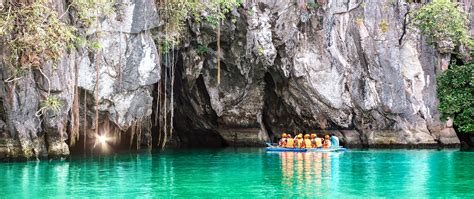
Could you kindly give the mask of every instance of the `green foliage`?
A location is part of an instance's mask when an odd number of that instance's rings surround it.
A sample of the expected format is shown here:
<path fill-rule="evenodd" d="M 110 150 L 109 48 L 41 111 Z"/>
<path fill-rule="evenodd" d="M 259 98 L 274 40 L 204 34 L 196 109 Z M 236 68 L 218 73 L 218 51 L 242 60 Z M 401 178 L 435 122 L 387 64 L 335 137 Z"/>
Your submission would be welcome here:
<path fill-rule="evenodd" d="M 52 2 L 48 0 L 39 0 L 29 5 L 23 4 L 15 4 L 15 6 L 8 6 L 0 10 L 0 38 L 6 38 L 6 47 L 10 55 L 7 61 L 10 66 L 17 68 L 34 68 L 42 66 L 46 61 L 51 60 L 55 63 L 59 60 L 62 53 L 72 46 L 75 40 L 74 29 L 59 20 L 58 13 L 46 6 Z"/>
<path fill-rule="evenodd" d="M 81 47 L 85 46 L 86 44 L 87 46 L 87 39 L 83 37 L 78 36 L 78 37 L 75 38 L 75 45 Z"/>
<path fill-rule="evenodd" d="M 247 10 L 248 17 L 249 16 L 253 16 L 255 13 L 256 12 L 252 9 L 251 9 Z"/>
<path fill-rule="evenodd" d="M 470 64 L 459 66 L 455 65 L 451 65 L 449 69 L 441 74 L 437 79 L 438 87 L 437 91 L 440 102 L 439 107 L 443 119 L 449 117 L 453 118 L 455 125 L 460 132 L 474 132 L 474 63 L 468 63 Z"/>
<path fill-rule="evenodd" d="M 164 20 L 166 24 L 166 28 L 165 32 L 178 33 L 168 37 L 166 40 L 171 40 L 178 41 L 181 36 L 180 33 L 184 30 L 185 21 L 191 18 L 195 21 L 199 23 L 203 20 L 214 27 L 218 26 L 218 23 L 226 18 L 225 15 L 231 11 L 232 9 L 241 5 L 241 0 L 218 0 L 200 1 L 178 0 L 167 0 L 164 4 L 159 6 L 160 11 L 161 15 Z"/>
<path fill-rule="evenodd" d="M 258 48 L 257 48 L 259 56 L 261 56 L 265 55 L 265 51 L 263 47 L 262 46 L 258 46 Z"/>
<path fill-rule="evenodd" d="M 113 12 L 114 10 L 115 0 L 71 0 L 70 5 L 76 13 L 76 15 L 79 25 L 85 27 L 90 27 L 97 18 L 99 16 L 106 16 Z"/>
<path fill-rule="evenodd" d="M 418 10 L 414 12 L 412 16 L 414 25 L 419 28 L 422 33 L 428 36 L 432 43 L 439 41 L 451 41 L 457 45 L 465 44 L 470 45 L 470 40 L 468 24 L 469 22 L 467 13 L 461 10 L 456 3 L 449 0 L 435 0 L 423 6 Z"/>
<path fill-rule="evenodd" d="M 26 73 L 27 75 L 29 71 L 27 69 L 19 68 L 15 68 L 15 69 L 13 73 L 13 77 L 21 77 L 26 75 Z"/>
<path fill-rule="evenodd" d="M 205 55 L 209 53 L 210 51 L 210 49 L 206 46 L 202 45 L 198 45 L 197 49 L 196 50 L 197 54 L 200 55 Z"/>
<path fill-rule="evenodd" d="M 178 42 L 174 40 L 170 40 L 165 38 L 166 39 L 160 40 L 159 45 L 159 51 L 164 54 L 171 50 L 171 49 L 178 44 Z M 172 39 L 174 39 L 173 37 Z"/>
<path fill-rule="evenodd" d="M 206 22 L 207 22 L 214 27 L 217 27 L 219 24 L 219 18 L 215 17 L 217 16 L 210 15 L 208 16 L 206 16 Z"/>
<path fill-rule="evenodd" d="M 389 0 L 387 3 L 392 6 L 397 6 L 398 2 L 397 0 Z"/>
<path fill-rule="evenodd" d="M 93 41 L 88 43 L 89 45 L 88 44 L 89 49 L 94 50 L 92 51 L 97 51 L 102 48 L 101 44 L 100 43 L 96 41 Z"/>
<path fill-rule="evenodd" d="M 45 100 L 41 102 L 40 106 L 40 110 L 48 110 L 54 112 L 52 113 L 56 113 L 60 112 L 61 108 L 62 108 L 63 104 L 59 98 L 55 96 L 48 96 Z"/>
<path fill-rule="evenodd" d="M 306 5 L 307 9 L 315 9 L 319 8 L 319 5 L 315 2 L 308 2 Z"/>
<path fill-rule="evenodd" d="M 379 25 L 380 30 L 384 33 L 388 32 L 389 28 L 389 25 L 387 21 L 386 20 L 382 20 Z"/>

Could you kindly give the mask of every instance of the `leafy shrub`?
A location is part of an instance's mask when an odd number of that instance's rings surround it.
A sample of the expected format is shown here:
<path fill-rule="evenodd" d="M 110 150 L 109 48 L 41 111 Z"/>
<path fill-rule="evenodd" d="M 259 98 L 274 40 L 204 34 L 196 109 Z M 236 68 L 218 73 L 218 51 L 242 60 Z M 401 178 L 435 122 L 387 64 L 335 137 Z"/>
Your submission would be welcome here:
<path fill-rule="evenodd" d="M 4 7 L 0 12 L 0 38 L 6 38 L 6 47 L 9 52 L 8 64 L 16 68 L 36 68 L 42 66 L 46 61 L 51 60 L 55 63 L 59 60 L 63 52 L 69 48 L 72 48 L 75 40 L 74 32 L 75 28 L 60 21 L 57 12 L 47 7 L 50 1 L 46 0 L 39 0 L 29 5 L 24 4 L 8 7 Z"/>
<path fill-rule="evenodd" d="M 319 8 L 319 5 L 315 2 L 308 2 L 306 5 L 307 9 L 315 9 Z"/>
<path fill-rule="evenodd" d="M 50 111 L 55 114 L 56 114 L 60 112 L 62 107 L 63 107 L 63 103 L 59 98 L 55 96 L 49 95 L 46 99 L 42 101 L 40 105 L 40 109 L 36 112 L 36 116 L 38 117 L 44 114 L 45 112 Z"/>
<path fill-rule="evenodd" d="M 208 54 L 210 51 L 210 49 L 206 46 L 202 45 L 198 45 L 197 49 L 196 50 L 197 54 L 202 55 Z"/>
<path fill-rule="evenodd" d="M 164 4 L 159 6 L 160 12 L 163 19 L 166 23 L 166 32 L 179 33 L 177 34 L 171 36 L 175 38 L 167 38 L 167 40 L 178 40 L 181 35 L 178 34 L 184 30 L 185 21 L 191 18 L 198 23 L 204 20 L 215 28 L 219 22 L 225 19 L 225 15 L 230 12 L 233 8 L 238 6 L 241 4 L 241 0 L 218 0 L 200 1 L 178 0 L 167 0 Z"/>
<path fill-rule="evenodd" d="M 432 2 L 423 6 L 418 10 L 414 12 L 412 16 L 414 25 L 424 34 L 428 36 L 432 43 L 439 41 L 452 41 L 455 45 L 470 44 L 470 40 L 468 24 L 469 22 L 467 13 L 461 10 L 456 3 L 449 0 L 433 0 Z"/>
<path fill-rule="evenodd" d="M 474 63 L 468 63 L 470 64 L 459 66 L 455 65 L 451 65 L 449 69 L 441 74 L 438 78 L 438 87 L 437 91 L 440 102 L 439 109 L 442 115 L 442 119 L 449 117 L 453 118 L 455 125 L 460 132 L 474 132 Z"/>
<path fill-rule="evenodd" d="M 384 33 L 388 32 L 389 28 L 389 25 L 387 21 L 386 20 L 382 20 L 379 25 L 380 30 Z"/>
<path fill-rule="evenodd" d="M 265 50 L 262 46 L 258 45 L 257 49 L 259 56 L 264 56 L 265 54 Z"/>
<path fill-rule="evenodd" d="M 37 68 L 42 66 L 45 62 L 50 60 L 54 63 L 58 62 L 62 54 L 67 50 L 73 48 L 75 44 L 80 46 L 88 44 L 85 38 L 76 36 L 77 30 L 72 26 L 61 21 L 61 18 L 67 13 L 58 13 L 53 9 L 49 8 L 54 4 L 54 0 L 38 0 L 30 4 L 13 4 L 0 8 L 0 38 L 5 38 L 5 42 L 9 55 L 8 64 L 14 68 Z M 68 2 L 76 14 L 82 27 L 90 26 L 97 16 L 111 13 L 114 0 L 72 0 Z M 92 49 L 96 49 L 101 47 L 96 43 L 91 43 L 87 46 Z"/>
<path fill-rule="evenodd" d="M 115 1 L 113 0 L 71 0 L 69 5 L 73 8 L 76 13 L 76 17 L 80 25 L 84 27 L 88 27 L 91 26 L 98 16 L 111 14 L 114 10 Z"/>

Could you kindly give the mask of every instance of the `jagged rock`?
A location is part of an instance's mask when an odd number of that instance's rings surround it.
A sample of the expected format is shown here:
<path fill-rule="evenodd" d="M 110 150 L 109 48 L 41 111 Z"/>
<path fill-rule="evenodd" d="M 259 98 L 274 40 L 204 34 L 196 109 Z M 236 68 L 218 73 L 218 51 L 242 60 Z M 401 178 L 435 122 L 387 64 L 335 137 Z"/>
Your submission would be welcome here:
<path fill-rule="evenodd" d="M 413 5 L 391 0 L 357 0 L 335 1 L 318 0 L 318 8 L 309 8 L 304 4 L 291 1 L 261 0 L 251 2 L 229 13 L 238 20 L 234 23 L 226 20 L 221 27 L 220 55 L 221 83 L 217 83 L 217 51 L 216 30 L 206 23 L 197 24 L 189 21 L 181 46 L 177 46 L 172 53 L 176 58 L 174 94 L 175 110 L 173 142 L 184 146 L 261 145 L 266 141 L 273 140 L 282 132 L 297 132 L 309 133 L 323 129 L 341 136 L 341 142 L 349 146 L 384 147 L 431 147 L 440 145 L 457 146 L 459 141 L 452 127 L 452 121 L 441 122 L 436 95 L 436 75 L 447 68 L 451 54 L 442 54 L 452 50 L 449 42 L 437 50 L 426 42 L 423 36 L 408 26 L 405 18 Z M 131 125 L 152 116 L 156 83 L 166 79 L 166 91 L 161 91 L 158 96 L 168 96 L 168 108 L 171 87 L 169 75 L 172 68 L 169 64 L 162 63 L 154 39 L 162 37 L 162 24 L 154 0 L 119 0 L 114 13 L 100 18 L 99 23 L 86 30 L 80 30 L 86 37 L 98 41 L 102 47 L 99 51 L 90 51 L 80 48 L 65 55 L 54 70 L 50 63 L 44 65 L 42 71 L 33 70 L 13 84 L 0 82 L 0 119 L 6 123 L 6 128 L 0 127 L 0 131 L 9 133 L 0 137 L 0 158 L 18 157 L 37 158 L 66 156 L 70 153 L 66 142 L 70 134 L 71 117 L 76 85 L 81 93 L 80 105 L 81 125 L 88 133 L 87 137 L 93 140 L 96 126 L 114 123 L 121 132 L 129 131 Z M 60 113 L 46 111 L 39 117 L 35 114 L 49 92 L 63 103 Z M 198 54 L 198 45 L 209 47 L 209 52 Z M 58 1 L 56 8 L 65 13 L 64 1 Z M 8 79 L 8 75 L 1 65 L 0 76 L 2 80 Z M 98 125 L 95 119 L 96 107 L 99 111 Z M 76 23 L 73 14 L 70 23 Z M 467 10 L 473 11 L 468 5 Z"/>
<path fill-rule="evenodd" d="M 340 137 L 341 141 L 341 145 L 343 145 L 349 147 L 362 147 L 364 144 L 362 140 L 361 136 L 359 132 L 355 130 L 341 130 L 342 136 Z"/>
<path fill-rule="evenodd" d="M 421 35 L 406 26 L 406 14 L 410 5 L 392 1 L 359 1 L 351 0 L 343 3 L 339 1 L 321 2 L 319 9 L 306 9 L 304 5 L 290 6 L 292 3 L 269 1 L 260 1 L 248 4 L 240 13 L 246 24 L 237 24 L 234 29 L 224 28 L 222 43 L 228 44 L 221 48 L 223 66 L 222 81 L 220 85 L 215 84 L 215 48 L 211 57 L 198 58 L 189 51 L 182 53 L 187 66 L 200 66 L 185 76 L 188 82 L 194 82 L 199 76 L 199 71 L 204 75 L 206 90 L 210 98 L 210 104 L 216 114 L 218 131 L 227 143 L 248 143 L 248 138 L 267 140 L 269 138 L 257 136 L 263 130 L 268 132 L 271 137 L 296 129 L 307 133 L 312 129 L 347 129 L 342 134 L 343 140 L 348 144 L 373 146 L 417 146 L 430 147 L 438 145 L 438 140 L 450 139 L 453 134 L 440 133 L 444 124 L 439 119 L 436 95 L 436 75 L 446 57 L 425 42 Z M 212 35 L 198 34 L 198 38 L 191 38 L 189 43 L 207 41 L 212 44 Z M 245 45 L 245 51 L 233 50 Z M 261 123 L 257 122 L 259 114 L 263 116 Z M 192 32 L 203 32 L 193 28 Z M 251 131 L 249 127 L 260 130 Z M 223 27 L 235 27 L 227 24 Z M 452 139 L 453 143 L 460 142 Z"/>
<path fill-rule="evenodd" d="M 34 76 L 32 72 L 30 72 L 17 81 L 14 86 L 6 85 L 5 94 L 4 107 L 6 114 L 6 121 L 8 128 L 8 132 L 10 132 L 10 137 L 14 138 L 22 152 L 17 156 L 22 156 L 28 159 L 33 158 L 43 158 L 47 156 L 47 152 L 44 143 L 44 135 L 41 131 L 40 119 L 34 114 L 39 110 L 40 97 L 35 85 Z"/>
<path fill-rule="evenodd" d="M 0 137 L 4 137 L 7 136 L 6 132 L 7 128 L 6 123 L 2 120 L 0 120 Z"/>
<path fill-rule="evenodd" d="M 452 128 L 445 128 L 440 131 L 439 142 L 444 145 L 449 146 L 458 146 L 460 145 L 460 141 L 454 129 Z"/>
<path fill-rule="evenodd" d="M 6 84 L 0 83 L 0 96 L 5 114 L 0 116 L 7 123 L 9 135 L 13 147 L 0 147 L 1 150 L 6 150 L 5 157 L 44 158 L 48 157 L 53 158 L 69 156 L 69 147 L 66 143 L 71 130 L 69 121 L 71 108 L 74 100 L 76 87 L 86 95 L 95 94 L 96 68 L 99 68 L 99 82 L 98 95 L 100 115 L 99 122 L 110 120 L 114 122 L 125 132 L 132 123 L 150 116 L 152 107 L 151 86 L 160 80 L 159 56 L 149 30 L 158 27 L 159 22 L 157 18 L 158 14 L 153 0 L 144 0 L 132 1 L 124 0 L 117 2 L 115 13 L 100 20 L 100 26 L 95 25 L 90 29 L 84 31 L 86 35 L 97 40 L 102 45 L 102 50 L 94 53 L 81 49 L 64 55 L 59 64 L 46 63 L 41 70 L 35 69 L 20 79 Z M 46 109 L 40 112 L 40 103 L 49 96 L 53 96 L 61 102 L 60 111 L 56 112 Z M 93 121 L 94 99 L 89 99 L 87 106 L 87 118 L 89 130 L 94 127 Z M 66 12 L 65 1 L 59 1 L 53 6 L 60 13 Z M 9 75 L 6 70 L 0 70 L 2 80 L 8 79 Z M 101 27 L 100 31 L 94 27 Z M 87 137 L 96 137 L 91 134 Z M 81 124 L 87 122 L 82 120 Z"/>
<path fill-rule="evenodd" d="M 10 138 L 5 138 L 7 139 L 1 138 L 0 139 L 0 161 L 4 161 L 13 160 L 24 157 L 22 154 L 22 150 L 18 144 L 18 142 L 17 141 Z"/>
<path fill-rule="evenodd" d="M 96 89 L 96 70 L 99 69 L 99 85 L 97 93 L 100 111 L 106 112 L 110 113 L 109 119 L 119 126 L 123 130 L 127 130 L 134 121 L 151 115 L 152 100 L 150 84 L 152 85 L 160 80 L 159 56 L 154 43 L 149 34 L 145 32 L 134 34 L 130 34 L 119 32 L 110 32 L 102 35 L 99 40 L 103 47 L 102 53 L 97 53 L 92 62 L 87 53 L 84 53 L 77 58 L 79 64 L 78 73 L 78 86 L 83 89 L 95 95 Z"/>
<path fill-rule="evenodd" d="M 158 27 L 160 22 L 159 20 L 157 8 L 154 0 L 119 0 L 115 2 L 115 12 L 111 13 L 107 18 L 107 20 L 102 21 L 100 26 L 101 30 L 99 31 L 112 32 L 133 33 L 135 34 Z"/>

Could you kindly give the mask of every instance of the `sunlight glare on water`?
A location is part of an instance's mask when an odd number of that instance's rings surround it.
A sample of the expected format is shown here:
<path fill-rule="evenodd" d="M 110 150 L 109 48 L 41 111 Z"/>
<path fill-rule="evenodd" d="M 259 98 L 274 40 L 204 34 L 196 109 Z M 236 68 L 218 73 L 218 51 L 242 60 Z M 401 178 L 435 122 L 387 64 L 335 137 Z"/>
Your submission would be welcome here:
<path fill-rule="evenodd" d="M 424 197 L 474 197 L 474 154 L 454 151 L 418 150 L 356 150 L 340 153 L 268 153 L 261 149 L 237 149 L 230 148 L 210 150 L 180 150 L 158 153 L 124 154 L 90 158 L 77 157 L 69 161 L 49 161 L 18 163 L 0 163 L 2 174 L 0 178 L 0 198 L 70 198 L 95 197 L 105 198 L 113 196 L 146 198 L 155 197 L 274 197 L 278 198 L 307 197 L 394 197 L 401 198 Z"/>

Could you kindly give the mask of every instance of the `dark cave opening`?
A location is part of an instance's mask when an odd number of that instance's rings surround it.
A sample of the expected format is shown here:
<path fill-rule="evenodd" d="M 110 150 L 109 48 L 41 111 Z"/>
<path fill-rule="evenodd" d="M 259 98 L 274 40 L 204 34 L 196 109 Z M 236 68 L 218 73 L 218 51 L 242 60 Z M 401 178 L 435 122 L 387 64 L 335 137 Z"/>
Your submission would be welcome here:
<path fill-rule="evenodd" d="M 318 115 L 316 120 L 309 112 L 307 118 L 303 115 L 298 115 L 293 108 L 289 105 L 279 96 L 283 92 L 281 88 L 288 87 L 288 83 L 276 72 L 266 72 L 264 77 L 265 87 L 264 106 L 262 116 L 264 125 L 272 142 L 277 142 L 282 133 L 291 133 L 294 137 L 297 133 L 310 134 L 314 133 L 321 137 L 328 134 L 334 134 L 342 138 L 343 137 L 343 132 L 356 132 L 357 130 L 353 122 L 349 127 L 344 128 L 337 125 L 324 115 Z M 341 138 L 341 144 L 345 145 L 345 140 Z"/>
<path fill-rule="evenodd" d="M 198 78 L 189 82 L 188 78 L 184 77 L 183 76 L 185 68 L 182 55 L 180 55 L 177 62 L 176 68 L 174 89 L 175 97 L 175 113 L 173 121 L 177 140 L 179 147 L 195 147 L 199 148 L 208 147 L 224 147 L 228 145 L 215 129 L 217 128 L 217 115 L 211 107 L 210 97 L 207 91 L 203 75 L 201 73 Z"/>

